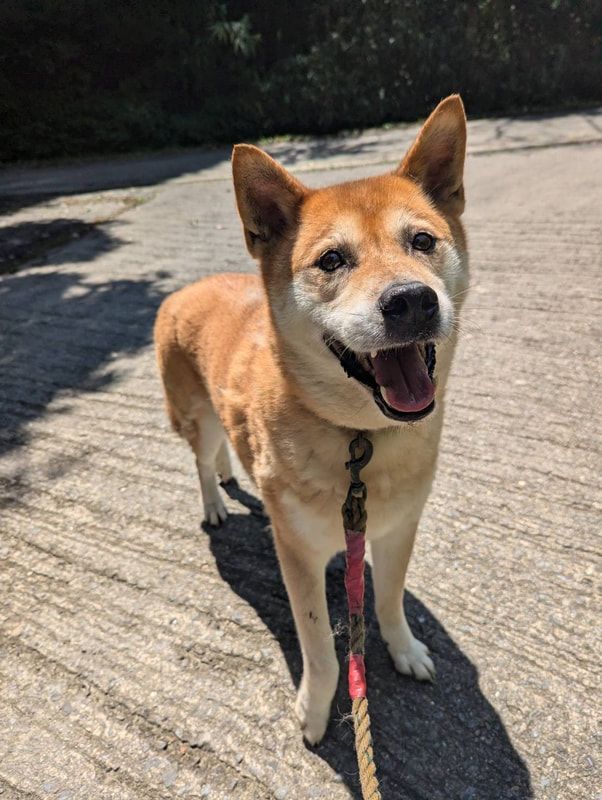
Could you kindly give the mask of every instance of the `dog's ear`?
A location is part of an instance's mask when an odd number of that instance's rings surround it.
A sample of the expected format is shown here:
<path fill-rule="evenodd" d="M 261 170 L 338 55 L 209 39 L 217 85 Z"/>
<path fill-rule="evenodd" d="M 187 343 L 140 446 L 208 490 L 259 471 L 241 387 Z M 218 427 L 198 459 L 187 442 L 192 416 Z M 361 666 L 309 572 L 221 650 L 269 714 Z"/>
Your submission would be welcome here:
<path fill-rule="evenodd" d="M 252 256 L 259 257 L 266 243 L 271 243 L 295 223 L 300 205 L 308 190 L 283 167 L 262 150 L 252 145 L 240 144 L 234 147 L 232 159 L 233 178 L 238 210 L 243 224 L 247 246 Z"/>
<path fill-rule="evenodd" d="M 466 119 L 463 105 L 460 95 L 451 95 L 442 101 L 429 116 L 395 174 L 409 177 L 419 183 L 431 198 L 447 212 L 458 215 L 464 210 L 464 199 L 463 176 L 466 146 Z"/>

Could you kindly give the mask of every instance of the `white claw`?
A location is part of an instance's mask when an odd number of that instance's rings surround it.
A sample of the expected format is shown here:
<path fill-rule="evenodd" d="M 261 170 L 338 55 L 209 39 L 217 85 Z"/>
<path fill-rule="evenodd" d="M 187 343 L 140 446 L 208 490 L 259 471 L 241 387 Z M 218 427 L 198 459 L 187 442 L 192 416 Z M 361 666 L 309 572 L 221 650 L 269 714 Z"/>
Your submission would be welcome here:
<path fill-rule="evenodd" d="M 212 526 L 218 526 L 226 520 L 227 516 L 227 510 L 219 498 L 216 503 L 207 503 L 205 509 L 205 521 L 209 523 Z"/>

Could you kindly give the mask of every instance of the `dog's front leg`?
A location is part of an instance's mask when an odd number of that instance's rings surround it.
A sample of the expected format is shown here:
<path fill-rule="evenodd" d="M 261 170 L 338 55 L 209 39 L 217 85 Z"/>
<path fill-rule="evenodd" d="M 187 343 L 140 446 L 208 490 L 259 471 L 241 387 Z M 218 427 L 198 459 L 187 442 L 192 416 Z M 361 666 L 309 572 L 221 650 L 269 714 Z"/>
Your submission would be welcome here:
<path fill-rule="evenodd" d="M 303 659 L 303 674 L 296 701 L 295 710 L 305 737 L 310 744 L 316 744 L 322 739 L 327 726 L 332 702 L 338 681 L 339 669 L 328 611 L 325 587 L 325 569 L 328 556 L 309 547 L 296 532 L 288 528 L 285 523 L 275 525 L 275 543 L 296 626 Z"/>
<path fill-rule="evenodd" d="M 404 674 L 412 675 L 419 680 L 433 680 L 435 676 L 435 668 L 426 646 L 413 635 L 406 618 L 403 606 L 403 598 L 406 573 L 413 546 L 417 524 L 413 522 L 401 526 L 398 530 L 371 543 L 373 576 L 376 610 L 381 632 L 397 669 Z"/>

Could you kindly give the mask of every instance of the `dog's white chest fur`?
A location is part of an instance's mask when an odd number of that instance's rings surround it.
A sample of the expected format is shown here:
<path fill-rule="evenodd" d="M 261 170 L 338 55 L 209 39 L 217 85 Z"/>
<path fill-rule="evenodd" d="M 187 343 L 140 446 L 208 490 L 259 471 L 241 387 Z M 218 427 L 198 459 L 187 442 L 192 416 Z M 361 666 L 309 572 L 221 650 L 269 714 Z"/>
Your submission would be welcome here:
<path fill-rule="evenodd" d="M 367 540 L 375 541 L 401 528 L 407 528 L 417 523 L 432 482 L 440 427 L 438 420 L 434 419 L 425 425 L 406 431 L 395 430 L 379 432 L 372 437 L 374 449 L 372 461 L 362 472 L 362 478 L 367 484 Z M 344 458 L 348 455 L 341 436 L 336 441 L 331 443 L 323 442 L 318 451 L 313 450 L 311 458 L 304 459 L 298 474 L 303 490 L 298 492 L 292 485 L 282 493 L 281 502 L 296 533 L 306 544 L 329 556 L 345 548 L 341 506 L 349 486 L 350 474 L 344 467 Z"/>

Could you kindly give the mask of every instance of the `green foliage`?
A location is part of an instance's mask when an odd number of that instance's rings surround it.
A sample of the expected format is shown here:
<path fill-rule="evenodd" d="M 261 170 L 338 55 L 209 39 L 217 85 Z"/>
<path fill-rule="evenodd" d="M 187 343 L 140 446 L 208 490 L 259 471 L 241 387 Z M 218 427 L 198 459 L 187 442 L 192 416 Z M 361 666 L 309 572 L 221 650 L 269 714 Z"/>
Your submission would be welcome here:
<path fill-rule="evenodd" d="M 502 113 L 599 101 L 602 82 L 602 10 L 599 2 L 572 0 L 526 0 L 512 4 L 496 0 L 300 0 L 296 2 L 221 0 L 5 0 L 0 6 L 0 158 L 6 160 L 120 151 L 250 138 L 277 133 L 323 132 L 420 117 L 444 94 L 460 90 L 471 114 Z"/>

